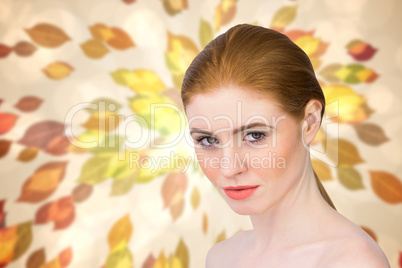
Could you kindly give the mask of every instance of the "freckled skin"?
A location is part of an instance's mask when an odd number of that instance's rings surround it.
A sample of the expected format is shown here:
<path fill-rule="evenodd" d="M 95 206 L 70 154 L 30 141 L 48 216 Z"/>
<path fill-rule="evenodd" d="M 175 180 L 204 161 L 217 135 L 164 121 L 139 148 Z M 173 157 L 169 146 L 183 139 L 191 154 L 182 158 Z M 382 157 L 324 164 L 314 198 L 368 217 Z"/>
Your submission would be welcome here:
<path fill-rule="evenodd" d="M 314 100 L 307 103 L 305 120 L 298 121 L 289 115 L 278 106 L 276 101 L 268 96 L 253 91 L 236 88 L 222 88 L 212 94 L 196 95 L 185 108 L 190 130 L 199 129 L 210 132 L 211 134 L 192 132 L 197 158 L 204 173 L 229 205 L 232 210 L 241 215 L 249 215 L 254 229 L 241 232 L 228 239 L 213 246 L 207 255 L 206 268 L 243 267 L 389 267 L 386 257 L 377 244 L 358 226 L 344 217 L 328 205 L 319 192 L 315 180 L 310 158 L 309 145 L 314 138 L 319 128 L 321 106 Z M 258 185 L 257 189 L 249 198 L 238 200 L 231 199 L 225 194 L 223 187 L 239 185 Z M 271 127 L 257 127 L 231 134 L 234 129 L 254 122 L 264 122 Z M 261 137 L 259 133 L 250 135 L 251 132 L 267 133 L 256 143 L 251 142 Z M 201 145 L 210 147 L 203 149 Z M 271 161 L 268 167 L 268 157 Z M 356 244 L 360 245 L 356 250 Z"/>

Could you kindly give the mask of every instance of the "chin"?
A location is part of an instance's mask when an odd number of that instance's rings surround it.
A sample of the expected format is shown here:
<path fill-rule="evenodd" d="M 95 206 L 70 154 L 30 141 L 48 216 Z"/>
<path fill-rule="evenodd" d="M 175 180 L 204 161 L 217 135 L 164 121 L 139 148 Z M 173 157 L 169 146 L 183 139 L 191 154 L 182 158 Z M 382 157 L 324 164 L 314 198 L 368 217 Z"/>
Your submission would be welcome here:
<path fill-rule="evenodd" d="M 236 213 L 240 215 L 255 215 L 260 214 L 263 212 L 262 210 L 255 207 L 252 207 L 241 204 L 238 204 L 234 205 L 228 204 L 231 209 Z M 231 200 L 234 201 L 236 200 Z"/>

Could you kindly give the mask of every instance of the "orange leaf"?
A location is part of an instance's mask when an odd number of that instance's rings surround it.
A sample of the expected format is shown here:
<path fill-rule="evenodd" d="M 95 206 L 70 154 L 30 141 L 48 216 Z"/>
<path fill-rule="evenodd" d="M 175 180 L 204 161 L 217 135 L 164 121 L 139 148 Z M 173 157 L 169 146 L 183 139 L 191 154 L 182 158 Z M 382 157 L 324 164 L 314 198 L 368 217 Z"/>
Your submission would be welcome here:
<path fill-rule="evenodd" d="M 25 41 L 20 41 L 22 42 L 18 42 L 14 47 L 14 50 L 16 54 L 23 57 L 27 57 L 31 55 L 36 51 L 36 47 L 30 43 Z"/>
<path fill-rule="evenodd" d="M 49 143 L 48 143 L 46 148 L 45 151 L 50 154 L 55 155 L 62 155 L 68 152 L 68 149 L 71 144 L 67 137 L 65 135 L 62 135 L 54 137 Z"/>
<path fill-rule="evenodd" d="M 3 134 L 7 133 L 14 125 L 15 123 L 18 118 L 18 116 L 8 113 L 0 113 L 0 135 Z"/>
<path fill-rule="evenodd" d="M 71 262 L 73 255 L 72 249 L 73 248 L 69 247 L 64 250 L 58 255 L 59 261 L 61 267 L 67 267 Z"/>
<path fill-rule="evenodd" d="M 136 0 L 122 0 L 124 3 L 129 4 L 135 3 Z"/>
<path fill-rule="evenodd" d="M 208 228 L 208 218 L 206 213 L 204 211 L 203 215 L 202 224 L 202 229 L 204 234 L 207 234 Z"/>
<path fill-rule="evenodd" d="M 32 176 L 28 178 L 25 182 L 23 186 L 21 195 L 17 201 L 24 202 L 35 203 L 40 202 L 44 200 L 50 196 L 56 189 L 63 178 L 65 173 L 67 162 L 50 162 L 43 165 L 36 170 Z"/>
<path fill-rule="evenodd" d="M 393 204 L 402 203 L 402 184 L 400 180 L 394 175 L 384 171 L 369 171 L 371 178 L 371 183 L 373 190 L 379 198 L 388 203 Z"/>
<path fill-rule="evenodd" d="M 11 141 L 2 139 L 1 141 L 0 139 L 0 158 L 4 157 L 8 152 L 10 148 L 12 142 Z"/>
<path fill-rule="evenodd" d="M 82 46 L 81 47 L 87 57 L 94 59 L 98 59 L 103 58 L 108 52 L 109 54 L 109 49 L 105 46 L 101 40 L 97 39 L 92 39 L 80 45 Z"/>
<path fill-rule="evenodd" d="M 75 203 L 79 203 L 85 201 L 91 194 L 93 190 L 93 186 L 88 184 L 78 184 L 74 189 L 72 193 L 73 199 L 73 200 Z"/>
<path fill-rule="evenodd" d="M 11 226 L 13 227 L 3 228 L 5 229 L 0 229 L 0 266 L 3 267 L 13 259 L 14 250 L 17 240 L 17 226 Z"/>
<path fill-rule="evenodd" d="M 66 77 L 73 71 L 73 67 L 72 67 L 68 64 L 64 62 L 55 62 L 48 65 L 48 66 L 43 69 L 43 71 L 49 78 L 57 80 L 62 79 Z"/>
<path fill-rule="evenodd" d="M 19 140 L 18 143 L 29 147 L 38 147 L 44 150 L 48 147 L 50 142 L 57 137 L 64 134 L 64 124 L 54 121 L 44 121 L 36 123 L 28 128 L 25 133 L 22 139 Z"/>
<path fill-rule="evenodd" d="M 42 23 L 35 25 L 33 28 L 29 29 L 25 29 L 25 30 L 34 42 L 42 46 L 50 48 L 55 48 L 61 46 L 62 44 L 71 39 L 64 32 L 64 31 L 56 26 L 46 23 Z"/>
<path fill-rule="evenodd" d="M 178 195 L 178 194 L 183 195 L 187 187 L 187 177 L 185 173 L 178 172 L 174 172 L 169 174 L 164 181 L 161 189 L 162 191 L 162 197 L 164 201 L 164 208 L 168 207 L 169 206 L 173 203 L 174 203 L 174 197 Z"/>
<path fill-rule="evenodd" d="M 34 96 L 26 96 L 22 98 L 21 98 L 17 104 L 14 106 L 18 109 L 23 112 L 31 112 L 39 108 L 39 107 L 43 101 L 43 100 Z"/>
<path fill-rule="evenodd" d="M 21 161 L 22 162 L 28 162 L 32 160 L 37 156 L 38 152 L 38 148 L 36 147 L 30 147 L 23 149 L 18 156 L 17 160 Z"/>
<path fill-rule="evenodd" d="M 113 36 L 105 41 L 111 46 L 116 49 L 123 50 L 127 49 L 131 47 L 134 47 L 135 45 L 134 43 L 128 34 L 124 31 L 118 28 L 114 27 L 110 28 L 111 32 L 112 30 Z"/>
<path fill-rule="evenodd" d="M 72 197 L 70 196 L 59 198 L 59 199 L 53 202 L 47 203 L 40 207 L 37 212 L 35 218 L 35 223 L 39 224 L 43 224 L 52 221 L 55 223 L 54 228 L 55 230 L 67 228 L 71 224 L 75 218 L 75 210 L 74 205 L 72 201 Z"/>
<path fill-rule="evenodd" d="M 0 44 L 0 58 L 4 58 L 8 56 L 10 52 L 11 53 L 13 51 L 12 48 L 6 45 L 2 44 Z"/>
<path fill-rule="evenodd" d="M 26 265 L 27 268 L 40 268 L 46 261 L 46 257 L 44 248 L 41 248 L 31 253 L 27 260 Z"/>
<path fill-rule="evenodd" d="M 120 219 L 114 224 L 109 233 L 108 238 L 108 242 L 111 250 L 112 250 L 118 245 L 124 241 L 125 244 L 127 244 L 131 237 L 133 231 L 133 227 L 130 218 L 128 214 L 125 215 L 125 216 Z"/>

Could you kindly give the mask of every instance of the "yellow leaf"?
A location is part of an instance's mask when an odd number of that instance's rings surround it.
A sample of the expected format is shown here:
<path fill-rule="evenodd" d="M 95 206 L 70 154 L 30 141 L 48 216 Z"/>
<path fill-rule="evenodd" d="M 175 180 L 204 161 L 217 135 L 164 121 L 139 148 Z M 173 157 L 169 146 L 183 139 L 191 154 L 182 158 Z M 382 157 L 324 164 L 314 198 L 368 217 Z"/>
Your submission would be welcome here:
<path fill-rule="evenodd" d="M 342 185 L 351 190 L 354 190 L 363 189 L 364 187 L 360 173 L 353 167 L 347 166 L 338 166 L 337 168 L 339 181 L 340 181 Z"/>
<path fill-rule="evenodd" d="M 90 117 L 82 126 L 89 130 L 93 130 L 102 131 L 107 133 L 116 129 L 118 126 L 122 117 L 117 114 L 113 112 L 107 111 L 100 111 L 97 113 L 92 113 Z"/>
<path fill-rule="evenodd" d="M 54 79 L 62 79 L 68 76 L 73 70 L 73 68 L 68 64 L 64 62 L 56 62 L 49 64 L 45 69 L 44 67 L 43 71 L 49 78 Z"/>
<path fill-rule="evenodd" d="M 91 39 L 86 42 L 82 44 L 81 43 L 81 48 L 82 48 L 86 56 L 93 59 L 98 59 L 104 57 L 108 52 L 109 54 L 109 49 L 106 47 L 104 45 L 101 40 L 95 39 Z"/>
<path fill-rule="evenodd" d="M 105 41 L 111 39 L 114 35 L 112 31 L 106 25 L 99 23 L 89 27 L 91 33 L 94 38 L 100 41 Z"/>
<path fill-rule="evenodd" d="M 236 13 L 237 8 L 236 5 L 236 0 L 221 0 L 221 3 L 219 4 L 215 10 L 215 31 L 218 31 L 222 25 L 226 25 L 227 24 L 232 20 Z"/>
<path fill-rule="evenodd" d="M 180 263 L 180 266 L 177 267 L 189 268 L 189 253 L 187 245 L 185 244 L 184 243 L 182 239 L 180 239 L 175 252 L 175 255 L 178 259 Z"/>
<path fill-rule="evenodd" d="M 29 147 L 24 149 L 23 149 L 18 156 L 17 160 L 21 161 L 22 162 L 28 162 L 32 160 L 37 156 L 39 149 L 38 147 Z"/>
<path fill-rule="evenodd" d="M 323 162 L 319 160 L 313 159 L 311 159 L 311 162 L 315 172 L 320 180 L 323 181 L 331 180 L 333 179 L 330 168 L 329 169 L 328 165 Z"/>
<path fill-rule="evenodd" d="M 358 150 L 355 145 L 348 141 L 341 138 L 339 138 L 337 143 L 332 141 L 332 139 L 328 141 L 327 150 L 327 154 L 329 159 L 333 161 L 337 164 L 344 166 L 351 166 L 364 162 L 364 161 L 360 156 Z"/>
<path fill-rule="evenodd" d="M 183 267 L 180 260 L 177 256 L 171 255 L 169 259 L 169 267 L 172 268 L 181 268 Z"/>
<path fill-rule="evenodd" d="M 163 6 L 166 12 L 170 15 L 175 15 L 184 9 L 187 9 L 188 7 L 187 0 L 163 0 Z"/>
<path fill-rule="evenodd" d="M 123 240 L 121 243 L 120 243 L 115 247 L 111 250 L 105 263 L 104 268 L 132 268 L 133 262 L 133 258 L 132 254 Z"/>
<path fill-rule="evenodd" d="M 162 251 L 157 259 L 154 264 L 153 268 L 170 268 L 168 264 L 163 251 Z"/>
<path fill-rule="evenodd" d="M 212 27 L 208 22 L 202 19 L 201 18 L 199 32 L 199 37 L 201 44 L 202 47 L 204 47 L 213 39 L 214 35 Z"/>
<path fill-rule="evenodd" d="M 108 236 L 108 242 L 111 249 L 112 250 L 118 245 L 122 243 L 123 241 L 126 245 L 130 239 L 131 236 L 133 231 L 133 228 L 129 215 L 127 214 L 116 222 L 111 229 Z"/>
<path fill-rule="evenodd" d="M 199 191 L 197 187 L 195 187 L 192 192 L 191 197 L 191 203 L 194 210 L 198 208 L 200 201 L 200 195 Z"/>
<path fill-rule="evenodd" d="M 226 234 L 224 229 L 217 237 L 215 243 L 215 244 L 220 242 L 226 239 Z"/>
<path fill-rule="evenodd" d="M 297 8 L 296 4 L 292 6 L 287 6 L 283 7 L 277 11 L 272 20 L 270 27 L 273 28 L 282 29 L 289 25 L 295 18 L 296 16 Z"/>
<path fill-rule="evenodd" d="M 325 97 L 327 104 L 338 101 L 337 105 L 326 105 L 326 113 L 333 121 L 349 123 L 359 123 L 363 121 L 368 118 L 369 114 L 365 108 L 366 104 L 366 100 L 361 96 L 357 94 L 349 87 L 345 85 L 327 85 L 322 87 Z"/>
<path fill-rule="evenodd" d="M 52 260 L 51 261 L 44 264 L 39 268 L 62 268 L 59 262 L 59 260 L 60 259 L 56 258 Z"/>
<path fill-rule="evenodd" d="M 197 47 L 192 40 L 185 36 L 179 35 L 174 35 L 168 32 L 168 48 L 166 54 L 166 62 L 169 69 L 174 76 L 183 76 L 188 67 L 199 51 Z M 175 81 L 175 85 L 177 88 L 181 88 L 181 81 Z"/>
<path fill-rule="evenodd" d="M 309 56 L 315 53 L 319 47 L 321 41 L 317 38 L 315 38 L 309 35 L 304 35 L 296 40 L 295 43 L 297 45 Z"/>
<path fill-rule="evenodd" d="M 34 42 L 42 46 L 51 48 L 55 48 L 60 46 L 65 42 L 71 39 L 66 35 L 63 30 L 58 27 L 51 24 L 45 23 L 38 23 L 40 24 L 36 24 L 33 28 L 29 29 L 25 29 L 25 30 Z"/>

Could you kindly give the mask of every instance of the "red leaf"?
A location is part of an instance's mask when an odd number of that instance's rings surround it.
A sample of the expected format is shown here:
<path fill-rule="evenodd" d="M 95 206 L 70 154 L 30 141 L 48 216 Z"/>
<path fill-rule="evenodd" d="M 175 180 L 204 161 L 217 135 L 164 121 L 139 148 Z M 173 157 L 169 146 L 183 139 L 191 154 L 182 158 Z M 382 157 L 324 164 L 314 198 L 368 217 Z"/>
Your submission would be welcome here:
<path fill-rule="evenodd" d="M 350 42 L 347 46 L 348 50 L 348 52 L 355 60 L 360 61 L 366 61 L 371 59 L 377 51 L 377 49 L 376 49 L 369 44 L 364 42 L 360 40 L 355 40 Z"/>
<path fill-rule="evenodd" d="M 19 118 L 16 115 L 8 113 L 0 113 L 0 135 L 3 134 L 4 134 L 10 130 L 14 125 L 16 121 Z"/>
<path fill-rule="evenodd" d="M 62 251 L 59 255 L 59 262 L 61 266 L 61 267 L 65 267 L 69 265 L 72 259 L 73 255 L 72 248 L 70 247 Z"/>
<path fill-rule="evenodd" d="M 71 143 L 65 135 L 61 135 L 52 139 L 48 144 L 45 150 L 48 153 L 54 155 L 62 155 L 68 152 L 68 149 Z"/>
<path fill-rule="evenodd" d="M 8 55 L 12 50 L 13 49 L 3 44 L 0 44 L 0 58 L 4 58 L 8 56 Z"/>
<path fill-rule="evenodd" d="M 42 149 L 46 149 L 50 141 L 54 138 L 63 134 L 64 134 L 64 124 L 54 121 L 43 121 L 35 124 L 28 128 L 28 129 L 25 133 L 23 138 L 18 141 L 20 144 L 31 147 L 38 147 Z"/>
<path fill-rule="evenodd" d="M 93 188 L 93 186 L 88 184 L 78 184 L 74 189 L 72 193 L 73 199 L 75 203 L 79 203 L 85 201 L 91 195 Z"/>
<path fill-rule="evenodd" d="M 402 268 L 402 252 L 400 252 L 399 261 L 399 266 Z"/>
<path fill-rule="evenodd" d="M 10 148 L 12 142 L 11 141 L 2 139 L 1 141 L 0 139 L 0 158 L 4 157 L 8 152 Z"/>
<path fill-rule="evenodd" d="M 55 230 L 67 228 L 75 219 L 75 208 L 71 196 L 66 196 L 59 199 L 51 203 L 47 203 L 41 207 L 39 209 L 36 214 L 35 223 L 40 224 L 49 223 L 47 222 L 53 221 Z"/>
<path fill-rule="evenodd" d="M 37 109 L 41 104 L 43 100 L 34 96 L 28 96 L 21 98 L 17 104 L 14 106 L 17 108 L 21 111 L 24 112 L 31 112 Z"/>
<path fill-rule="evenodd" d="M 27 57 L 31 55 L 36 51 L 36 47 L 32 44 L 28 42 L 24 41 L 20 41 L 14 46 L 14 50 L 16 54 L 23 57 Z"/>
<path fill-rule="evenodd" d="M 122 0 L 123 2 L 127 4 L 131 4 L 135 2 L 137 0 Z"/>

